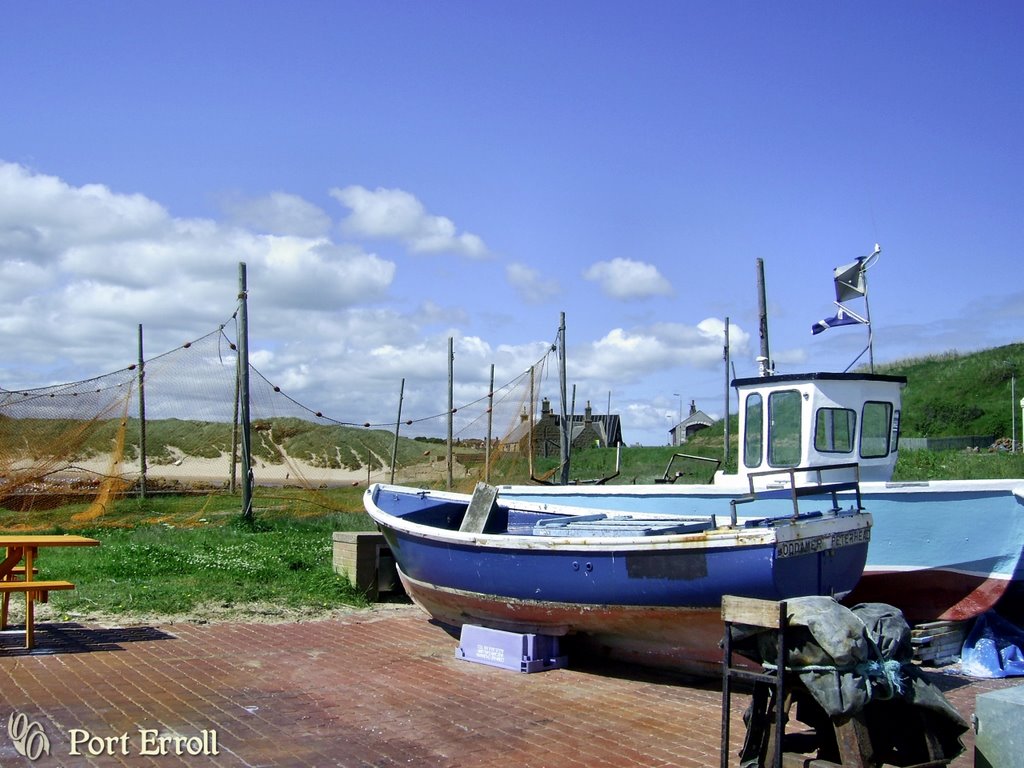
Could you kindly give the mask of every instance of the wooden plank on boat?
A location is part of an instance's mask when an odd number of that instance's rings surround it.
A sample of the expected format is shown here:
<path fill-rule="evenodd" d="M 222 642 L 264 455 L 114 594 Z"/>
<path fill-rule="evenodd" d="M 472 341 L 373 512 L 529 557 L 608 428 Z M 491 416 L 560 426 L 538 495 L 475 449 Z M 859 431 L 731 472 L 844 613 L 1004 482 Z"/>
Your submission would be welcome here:
<path fill-rule="evenodd" d="M 488 523 L 498 508 L 497 500 L 498 488 L 481 482 L 477 484 L 459 529 L 461 532 L 478 533 L 484 533 Z"/>

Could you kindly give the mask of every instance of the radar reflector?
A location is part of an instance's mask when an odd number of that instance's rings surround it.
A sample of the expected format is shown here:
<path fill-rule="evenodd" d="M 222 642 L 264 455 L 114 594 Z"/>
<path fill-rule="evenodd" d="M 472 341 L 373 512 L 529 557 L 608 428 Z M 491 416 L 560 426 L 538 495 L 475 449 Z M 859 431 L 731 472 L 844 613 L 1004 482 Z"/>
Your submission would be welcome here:
<path fill-rule="evenodd" d="M 855 298 L 864 297 L 866 290 L 864 272 L 864 258 L 858 258 L 854 263 L 835 268 L 834 273 L 836 300 L 840 302 Z"/>

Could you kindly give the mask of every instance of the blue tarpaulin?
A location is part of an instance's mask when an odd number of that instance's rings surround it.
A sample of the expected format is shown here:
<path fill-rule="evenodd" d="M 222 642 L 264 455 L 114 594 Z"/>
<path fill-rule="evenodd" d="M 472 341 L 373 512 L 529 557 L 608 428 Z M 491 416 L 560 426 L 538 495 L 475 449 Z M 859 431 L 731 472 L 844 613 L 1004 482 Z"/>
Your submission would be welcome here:
<path fill-rule="evenodd" d="M 977 617 L 973 628 L 965 641 L 961 656 L 961 672 L 968 676 L 982 678 L 1000 678 L 1024 675 L 1024 631 L 993 611 L 989 611 Z"/>

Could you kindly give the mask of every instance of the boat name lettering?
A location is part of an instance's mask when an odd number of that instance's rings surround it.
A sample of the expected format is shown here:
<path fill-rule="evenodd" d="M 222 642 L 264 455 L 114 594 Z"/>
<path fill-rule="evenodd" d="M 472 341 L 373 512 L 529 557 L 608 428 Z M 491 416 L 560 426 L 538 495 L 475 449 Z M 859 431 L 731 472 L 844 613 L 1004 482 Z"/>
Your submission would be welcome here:
<path fill-rule="evenodd" d="M 870 538 L 870 531 L 867 527 L 855 530 L 791 541 L 778 542 L 776 546 L 776 556 L 782 558 L 807 555 L 868 542 Z"/>
<path fill-rule="evenodd" d="M 869 542 L 870 540 L 870 529 L 865 527 L 859 529 L 833 534 L 833 548 L 848 546 Z"/>
<path fill-rule="evenodd" d="M 776 546 L 776 553 L 777 557 L 782 558 L 812 554 L 827 550 L 831 548 L 832 536 L 818 536 L 811 538 L 789 541 L 778 542 Z"/>

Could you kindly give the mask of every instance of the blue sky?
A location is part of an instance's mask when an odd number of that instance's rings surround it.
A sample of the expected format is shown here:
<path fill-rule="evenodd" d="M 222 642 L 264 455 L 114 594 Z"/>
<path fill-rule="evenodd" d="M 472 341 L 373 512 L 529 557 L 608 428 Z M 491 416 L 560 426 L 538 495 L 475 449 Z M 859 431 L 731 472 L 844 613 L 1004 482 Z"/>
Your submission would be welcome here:
<path fill-rule="evenodd" d="M 1019 342 L 1024 301 L 1020 268 L 1024 242 L 1024 91 L 1019 52 L 1024 16 L 1021 3 L 467 2 L 44 2 L 5 2 L 0 49 L 0 387 L 12 389 L 95 376 L 133 360 L 137 324 L 145 326 L 147 352 L 156 354 L 215 328 L 234 312 L 238 262 L 247 263 L 253 362 L 294 398 L 342 421 L 387 421 L 394 408 L 379 392 L 404 377 L 434 414 L 445 407 L 447 338 L 455 337 L 456 376 L 467 393 L 486 386 L 490 363 L 506 381 L 539 358 L 566 312 L 569 382 L 602 413 L 610 397 L 629 443 L 664 444 L 682 399 L 716 416 L 723 412 L 722 323 L 729 316 L 736 374 L 753 375 L 758 351 L 756 258 L 765 264 L 771 353 L 778 371 L 843 370 L 866 345 L 863 327 L 836 328 L 812 337 L 810 324 L 833 313 L 832 269 L 883 247 L 868 276 L 877 362 Z"/>

